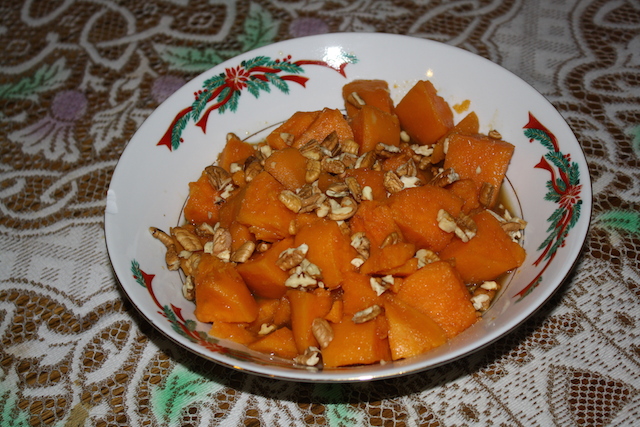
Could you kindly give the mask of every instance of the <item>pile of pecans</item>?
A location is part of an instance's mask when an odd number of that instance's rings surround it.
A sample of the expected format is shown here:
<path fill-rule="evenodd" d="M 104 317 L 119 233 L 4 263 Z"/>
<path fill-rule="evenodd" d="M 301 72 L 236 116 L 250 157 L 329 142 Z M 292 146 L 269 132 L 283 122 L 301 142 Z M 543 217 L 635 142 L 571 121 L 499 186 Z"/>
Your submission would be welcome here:
<path fill-rule="evenodd" d="M 340 141 L 335 131 L 321 141 L 311 140 L 299 149 L 306 159 L 305 184 L 294 191 L 284 190 L 277 196 L 281 203 L 294 213 L 314 212 L 318 216 L 337 221 L 344 234 L 348 236 L 358 255 L 351 263 L 358 268 L 369 257 L 370 243 L 364 232 L 351 233 L 348 220 L 357 212 L 359 204 L 372 198 L 372 189 L 367 186 L 362 187 L 356 179 L 347 173 L 349 169 L 364 168 L 381 171 L 383 161 L 402 152 L 411 153 L 407 161 L 395 169 L 384 173 L 384 185 L 388 195 L 410 188 L 427 184 L 444 187 L 458 180 L 460 176 L 452 169 L 441 169 L 432 163 L 433 148 L 410 143 L 410 138 L 403 131 L 400 146 L 393 146 L 380 143 L 371 151 L 358 155 L 359 145 L 353 140 Z M 149 231 L 166 246 L 165 260 L 169 270 L 182 270 L 186 277 L 183 286 L 183 296 L 193 302 L 195 293 L 193 277 L 203 253 L 211 254 L 226 262 L 245 263 L 256 252 L 265 252 L 271 245 L 267 242 L 247 242 L 235 251 L 231 251 L 231 234 L 218 223 L 213 226 L 205 223 L 196 226 L 188 224 L 171 228 L 168 233 L 152 226 Z M 242 182 L 250 182 L 261 172 L 272 151 L 268 145 L 259 144 L 252 155 L 242 164 L 233 163 L 228 170 L 214 164 L 205 168 L 209 183 L 220 193 L 215 203 L 223 203 Z M 309 289 L 323 286 L 320 268 L 307 260 L 305 244 L 282 252 L 276 265 L 291 275 L 285 285 L 292 288 Z M 466 242 L 475 236 L 477 227 L 471 217 L 462 213 L 456 217 L 442 209 L 437 216 L 439 227 Z M 470 287 L 472 301 L 479 314 L 487 309 L 500 287 L 496 282 Z M 526 222 L 503 209 L 501 214 L 492 211 L 515 242 L 521 239 Z M 436 253 L 420 248 L 416 253 L 420 267 L 439 259 Z M 393 284 L 393 276 L 372 280 L 372 288 L 380 295 Z M 318 180 L 323 171 L 341 179 L 322 191 L 319 187 Z M 495 189 L 487 183 L 481 190 L 480 203 L 486 207 L 493 196 Z M 358 313 L 354 321 L 368 321 L 378 315 L 380 307 L 372 307 L 365 312 Z M 395 232 L 385 238 L 383 246 L 398 242 L 400 237 Z M 319 325 L 318 329 L 325 343 L 328 335 L 325 325 Z M 296 225 L 293 220 L 288 230 L 291 235 L 297 234 Z M 293 135 L 281 134 L 282 139 L 291 144 Z M 430 177 L 429 182 L 423 182 L 424 177 Z M 490 136 L 499 137 L 495 130 Z M 228 139 L 237 137 L 229 133 Z M 448 148 L 444 140 L 444 152 Z"/>

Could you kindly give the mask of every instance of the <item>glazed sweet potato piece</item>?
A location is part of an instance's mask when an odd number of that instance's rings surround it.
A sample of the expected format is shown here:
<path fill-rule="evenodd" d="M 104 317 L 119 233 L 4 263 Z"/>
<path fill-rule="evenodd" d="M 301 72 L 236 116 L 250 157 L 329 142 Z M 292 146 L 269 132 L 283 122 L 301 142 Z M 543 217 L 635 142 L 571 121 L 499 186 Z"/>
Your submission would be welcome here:
<path fill-rule="evenodd" d="M 317 318 L 323 318 L 329 313 L 333 301 L 330 292 L 322 288 L 318 288 L 310 292 L 302 290 L 288 290 L 286 295 L 289 300 L 291 309 L 291 327 L 298 353 L 302 354 L 310 346 L 318 347 L 318 343 L 312 332 L 312 328 L 313 321 Z"/>
<path fill-rule="evenodd" d="M 324 318 L 329 322 L 338 323 L 340 322 L 343 316 L 344 312 L 344 304 L 342 299 L 334 299 L 330 310 Z"/>
<path fill-rule="evenodd" d="M 291 306 L 289 300 L 286 295 L 279 299 L 279 303 L 277 308 L 274 314 L 273 321 L 274 325 L 278 327 L 285 325 L 290 324 L 291 316 Z"/>
<path fill-rule="evenodd" d="M 463 203 L 461 199 L 454 195 L 446 189 L 429 185 L 406 189 L 389 197 L 389 205 L 393 212 L 395 221 L 407 241 L 413 243 L 419 248 L 431 249 L 436 252 L 444 248 L 453 237 L 452 233 L 445 232 L 439 227 L 437 219 L 439 210 L 443 209 L 455 218 L 459 215 Z"/>
<path fill-rule="evenodd" d="M 237 216 L 242 204 L 246 190 L 246 185 L 230 195 L 224 202 L 219 205 L 219 211 L 218 220 L 221 226 L 228 229 L 230 228 L 232 223 L 237 222 Z"/>
<path fill-rule="evenodd" d="M 320 111 L 313 111 L 307 112 L 301 111 L 295 113 L 287 120 L 270 133 L 265 139 L 266 143 L 274 149 L 283 149 L 291 145 L 294 139 L 303 134 L 316 119 L 320 113 Z"/>
<path fill-rule="evenodd" d="M 478 189 L 475 182 L 470 179 L 461 179 L 447 186 L 447 188 L 450 192 L 463 200 L 462 212 L 467 214 L 481 207 L 478 197 Z"/>
<path fill-rule="evenodd" d="M 250 349 L 263 353 L 276 355 L 283 358 L 291 359 L 295 357 L 298 353 L 293 334 L 289 328 L 285 327 L 282 327 L 248 345 Z"/>
<path fill-rule="evenodd" d="M 269 325 L 273 323 L 273 319 L 276 311 L 279 305 L 279 298 L 261 298 L 259 297 L 255 299 L 258 306 L 258 314 L 255 320 L 248 325 L 248 329 L 252 332 L 257 335 L 260 331 L 263 325 L 265 324 Z"/>
<path fill-rule="evenodd" d="M 433 164 L 440 163 L 445 157 L 445 148 L 444 150 L 445 141 L 452 133 L 459 133 L 471 135 L 476 135 L 479 131 L 479 121 L 475 112 L 470 112 L 457 124 L 448 132 L 437 141 L 433 148 L 433 152 L 431 156 L 431 163 Z"/>
<path fill-rule="evenodd" d="M 208 333 L 212 336 L 221 339 L 226 339 L 244 345 L 248 345 L 256 340 L 257 336 L 252 332 L 247 329 L 247 323 L 231 323 L 219 321 L 214 321 Z"/>
<path fill-rule="evenodd" d="M 456 270 L 448 262 L 438 261 L 426 265 L 405 279 L 396 296 L 401 301 L 416 308 L 431 317 L 446 333 L 449 338 L 456 336 L 477 321 L 476 311 L 470 301 L 470 294 Z"/>
<path fill-rule="evenodd" d="M 214 189 L 209 182 L 207 174 L 203 172 L 198 180 L 189 184 L 189 195 L 183 212 L 187 222 L 196 225 L 207 223 L 213 226 L 219 219 L 220 205 L 215 203 L 216 198 L 220 195 L 220 191 Z"/>
<path fill-rule="evenodd" d="M 336 109 L 324 108 L 310 126 L 299 136 L 294 139 L 292 146 L 296 148 L 300 148 L 312 139 L 321 142 L 332 132 L 336 132 L 340 143 L 348 139 L 353 139 L 353 133 L 348 123 L 340 111 Z"/>
<path fill-rule="evenodd" d="M 293 238 L 289 237 L 274 243 L 266 252 L 255 254 L 247 261 L 238 265 L 237 270 L 244 280 L 248 288 L 256 295 L 265 298 L 279 298 L 283 296 L 287 290 L 285 282 L 289 276 L 288 272 L 283 271 L 276 263 L 281 253 L 287 249 L 293 247 Z"/>
<path fill-rule="evenodd" d="M 401 267 L 409 260 L 414 257 L 416 250 L 415 245 L 411 243 L 401 242 L 388 245 L 380 249 L 374 248 L 371 252 L 370 256 L 359 269 L 362 274 L 379 275 L 386 271 Z"/>
<path fill-rule="evenodd" d="M 400 124 L 397 116 L 386 112 L 372 106 L 365 105 L 353 116 L 350 123 L 353 131 L 353 137 L 360 147 L 360 154 L 373 150 L 379 142 L 391 146 L 398 146 L 400 143 Z"/>
<path fill-rule="evenodd" d="M 488 280 L 492 280 L 504 273 L 520 266 L 525 260 L 526 252 L 519 244 L 512 241 L 502 228 L 498 220 L 490 212 L 484 211 L 472 217 L 478 228 L 476 236 L 466 243 L 456 239 L 440 252 L 441 259 L 455 259 L 456 270 L 460 273 L 463 280 L 468 283 L 477 283 Z"/>
<path fill-rule="evenodd" d="M 258 306 L 254 298 L 241 277 L 231 263 L 224 262 L 214 256 L 203 253 L 194 278 L 195 286 L 195 299 L 196 303 L 195 316 L 200 322 L 213 322 L 217 321 L 238 323 L 242 322 L 249 323 L 254 321 L 258 314 Z"/>
<path fill-rule="evenodd" d="M 287 189 L 293 191 L 301 187 L 305 184 L 306 164 L 307 160 L 298 149 L 288 147 L 283 149 L 274 151 L 266 160 L 264 166 L 265 170 L 271 174 L 275 179 Z"/>
<path fill-rule="evenodd" d="M 255 148 L 253 145 L 239 139 L 237 135 L 231 133 L 227 135 L 227 141 L 218 158 L 218 165 L 228 171 L 230 170 L 230 165 L 233 163 L 243 164 L 245 160 L 255 153 Z"/>
<path fill-rule="evenodd" d="M 342 89 L 342 96 L 345 102 L 346 111 L 348 116 L 352 117 L 361 109 L 363 105 L 373 106 L 387 113 L 393 113 L 394 109 L 394 104 L 391 98 L 388 83 L 383 80 L 367 80 L 362 79 L 355 80 L 344 85 Z"/>
<path fill-rule="evenodd" d="M 423 312 L 399 299 L 386 294 L 384 301 L 385 314 L 388 326 L 388 336 L 392 359 L 397 360 L 418 355 L 440 346 L 444 344 L 448 338 L 445 332 L 433 319 Z"/>
<path fill-rule="evenodd" d="M 237 221 L 249 227 L 257 239 L 272 242 L 289 236 L 289 225 L 296 215 L 279 200 L 278 196 L 284 187 L 266 171 L 262 171 L 249 183 L 244 188 L 244 194 L 236 217 Z"/>
<path fill-rule="evenodd" d="M 401 126 L 414 141 L 421 145 L 429 145 L 434 144 L 437 140 L 448 132 L 454 126 L 453 119 L 453 113 L 447 102 L 437 94 L 436 90 L 430 81 L 418 81 L 407 93 L 397 105 L 395 111 L 399 119 Z"/>
<path fill-rule="evenodd" d="M 357 324 L 352 321 L 350 316 L 346 315 L 340 323 L 332 325 L 334 337 L 330 344 L 322 351 L 322 356 L 325 367 L 334 367 L 354 365 L 378 363 L 382 360 L 390 360 L 390 352 L 387 338 L 380 338 L 378 322 L 373 321 Z"/>
<path fill-rule="evenodd" d="M 385 269 L 381 270 L 377 273 L 381 276 L 392 275 L 396 282 L 400 278 L 405 277 L 410 275 L 417 271 L 418 269 L 419 260 L 414 257 L 409 259 L 403 264 L 393 268 Z"/>
<path fill-rule="evenodd" d="M 470 179 L 474 181 L 479 192 L 484 182 L 492 185 L 494 189 L 492 197 L 487 207 L 493 207 L 499 195 L 499 191 L 505 175 L 515 147 L 508 142 L 483 136 L 454 133 L 449 138 L 447 154 L 444 163 L 444 168 L 453 168 L 461 179 Z"/>
<path fill-rule="evenodd" d="M 373 200 L 386 200 L 387 196 L 387 192 L 384 186 L 384 171 L 381 171 L 364 168 L 359 168 L 357 169 L 350 169 L 346 171 L 346 175 L 356 178 L 357 182 L 363 188 L 370 187 Z"/>
<path fill-rule="evenodd" d="M 232 238 L 231 249 L 232 252 L 237 250 L 241 246 L 245 243 L 249 241 L 255 241 L 254 235 L 250 232 L 248 227 L 235 221 L 229 225 L 228 229 L 230 233 Z"/>
<path fill-rule="evenodd" d="M 352 233 L 360 232 L 364 232 L 369 240 L 372 248 L 376 248 L 380 247 L 386 238 L 393 233 L 397 233 L 400 237 L 402 233 L 396 222 L 391 207 L 384 203 L 375 200 L 371 201 L 362 201 L 355 215 L 351 218 L 350 223 Z"/>
<path fill-rule="evenodd" d="M 322 272 L 322 280 L 327 287 L 332 288 L 338 287 L 341 284 L 343 273 L 347 271 L 351 271 L 355 268 L 350 262 L 357 254 L 355 250 L 350 244 L 349 238 L 343 234 L 336 222 L 324 218 L 310 226 L 306 226 L 299 230 L 295 237 L 294 244 L 295 248 L 305 243 L 308 247 L 308 251 L 306 257 L 309 261 L 319 267 Z"/>
<path fill-rule="evenodd" d="M 342 286 L 343 293 L 342 297 L 343 305 L 343 313 L 346 315 L 352 315 L 376 304 L 381 305 L 380 297 L 373 289 L 371 285 L 369 276 L 355 272 L 350 272 L 345 274 L 344 278 L 344 282 Z"/>

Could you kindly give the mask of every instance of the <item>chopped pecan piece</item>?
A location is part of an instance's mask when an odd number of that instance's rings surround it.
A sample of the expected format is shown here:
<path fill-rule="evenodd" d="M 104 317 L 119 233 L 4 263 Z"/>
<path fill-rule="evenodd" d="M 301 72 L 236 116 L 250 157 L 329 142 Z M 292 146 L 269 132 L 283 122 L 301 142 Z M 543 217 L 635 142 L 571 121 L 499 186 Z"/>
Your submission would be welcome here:
<path fill-rule="evenodd" d="M 328 321 L 322 318 L 315 318 L 312 323 L 312 333 L 314 337 L 315 337 L 322 350 L 330 344 L 334 337 L 333 329 L 332 328 Z"/>
<path fill-rule="evenodd" d="M 351 236 L 351 245 L 358 253 L 365 260 L 369 258 L 370 252 L 370 248 L 371 246 L 370 241 L 364 231 L 359 232 L 355 233 Z"/>
<path fill-rule="evenodd" d="M 460 178 L 453 168 L 448 168 L 443 170 L 439 173 L 431 180 L 430 184 L 435 186 L 444 187 L 455 182 L 459 180 Z"/>

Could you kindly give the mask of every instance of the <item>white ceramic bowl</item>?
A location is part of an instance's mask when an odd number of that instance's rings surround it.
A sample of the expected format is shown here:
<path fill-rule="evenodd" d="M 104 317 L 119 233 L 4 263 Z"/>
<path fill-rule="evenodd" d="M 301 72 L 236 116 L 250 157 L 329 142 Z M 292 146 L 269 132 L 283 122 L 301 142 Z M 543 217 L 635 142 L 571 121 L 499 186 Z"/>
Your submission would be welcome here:
<path fill-rule="evenodd" d="M 182 346 L 207 359 L 249 373 L 295 381 L 355 381 L 388 378 L 438 366 L 469 354 L 504 336 L 538 309 L 562 283 L 579 255 L 587 233 L 591 210 L 591 189 L 587 165 L 579 144 L 563 118 L 544 97 L 516 76 L 493 63 L 461 49 L 431 41 L 395 35 L 339 33 L 289 40 L 248 52 L 215 67 L 186 84 L 156 109 L 135 134 L 118 162 L 108 191 L 105 224 L 108 252 L 117 277 L 132 303 L 153 326 Z M 524 264 L 508 279 L 508 284 L 483 319 L 445 345 L 419 357 L 380 365 L 311 371 L 249 350 L 239 345 L 206 336 L 209 325 L 198 323 L 193 316 L 194 305 L 182 298 L 180 274 L 166 270 L 163 247 L 147 230 L 152 225 L 166 230 L 180 222 L 182 208 L 188 193 L 188 183 L 197 179 L 204 168 L 215 160 L 229 131 L 257 142 L 257 133 L 286 119 L 296 111 L 343 107 L 341 86 L 353 79 L 382 79 L 388 82 L 396 103 L 417 80 L 429 79 L 451 106 L 470 99 L 470 110 L 478 113 L 482 133 L 494 128 L 517 147 L 506 177 L 516 213 L 529 222 L 523 242 L 528 255 Z M 229 91 L 201 106 L 194 102 L 196 93 L 208 87 L 213 91 L 226 87 Z M 242 86 L 250 75 L 264 86 Z"/>

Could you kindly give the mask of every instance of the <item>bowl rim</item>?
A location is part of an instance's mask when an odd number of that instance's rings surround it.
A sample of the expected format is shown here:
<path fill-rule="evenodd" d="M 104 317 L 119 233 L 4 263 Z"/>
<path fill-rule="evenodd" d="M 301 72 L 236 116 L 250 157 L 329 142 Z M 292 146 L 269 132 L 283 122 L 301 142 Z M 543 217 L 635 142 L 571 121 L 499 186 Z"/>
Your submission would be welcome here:
<path fill-rule="evenodd" d="M 565 119 L 555 107 L 538 91 L 512 72 L 489 60 L 466 50 L 436 41 L 410 36 L 380 33 L 330 33 L 285 40 L 249 51 L 225 61 L 200 74 L 188 82 L 198 81 L 214 70 L 237 64 L 240 58 L 248 57 L 267 50 L 283 49 L 290 45 L 331 41 L 338 44 L 341 39 L 347 39 L 353 43 L 365 41 L 370 44 L 380 39 L 394 39 L 394 41 L 412 41 L 428 47 L 436 45 L 461 55 L 487 63 L 516 79 L 528 88 L 536 92 L 555 112 L 568 128 L 576 143 L 574 155 L 580 154 L 585 167 L 583 200 L 589 202 L 583 205 L 582 215 L 587 217 L 579 221 L 586 224 L 585 232 L 573 236 L 571 263 L 562 267 L 562 277 L 558 277 L 553 280 L 553 286 L 547 286 L 540 303 L 526 310 L 512 322 L 497 330 L 486 339 L 480 341 L 479 344 L 427 365 L 413 367 L 414 363 L 405 362 L 406 368 L 380 372 L 376 374 L 360 373 L 358 368 L 345 368 L 315 373 L 310 372 L 308 377 L 299 374 L 307 371 L 298 368 L 292 376 L 277 369 L 262 369 L 259 364 L 247 366 L 229 360 L 216 358 L 202 351 L 196 351 L 179 337 L 173 336 L 168 329 L 159 327 L 133 297 L 124 283 L 116 267 L 119 263 L 115 258 L 114 248 L 109 237 L 113 231 L 114 224 L 111 218 L 108 206 L 105 210 L 104 229 L 108 256 L 112 270 L 121 290 L 142 317 L 171 341 L 201 357 L 232 369 L 264 377 L 303 382 L 354 382 L 385 379 L 402 376 L 423 371 L 441 366 L 470 355 L 492 344 L 515 330 L 545 305 L 573 272 L 580 260 L 589 234 L 592 215 L 592 184 L 584 151 Z M 120 155 L 109 184 L 110 192 L 122 164 L 121 160 L 127 155 L 129 144 L 139 132 L 141 124 L 133 135 Z M 158 107 L 145 119 L 147 123 L 153 116 Z M 160 105 L 171 101 L 170 97 Z M 183 85 L 174 95 L 183 90 Z"/>

